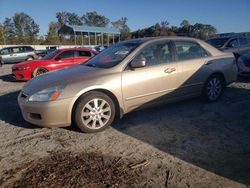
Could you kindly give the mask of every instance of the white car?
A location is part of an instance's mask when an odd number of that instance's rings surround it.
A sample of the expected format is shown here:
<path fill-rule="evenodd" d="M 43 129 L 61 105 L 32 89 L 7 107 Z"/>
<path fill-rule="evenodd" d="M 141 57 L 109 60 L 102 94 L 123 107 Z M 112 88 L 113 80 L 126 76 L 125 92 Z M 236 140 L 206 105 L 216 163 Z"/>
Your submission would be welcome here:
<path fill-rule="evenodd" d="M 33 60 L 37 58 L 37 56 L 35 52 L 35 49 L 29 46 L 16 46 L 12 47 L 7 47 L 0 50 L 0 60 L 1 64 L 8 63 L 20 62 L 22 61 Z"/>

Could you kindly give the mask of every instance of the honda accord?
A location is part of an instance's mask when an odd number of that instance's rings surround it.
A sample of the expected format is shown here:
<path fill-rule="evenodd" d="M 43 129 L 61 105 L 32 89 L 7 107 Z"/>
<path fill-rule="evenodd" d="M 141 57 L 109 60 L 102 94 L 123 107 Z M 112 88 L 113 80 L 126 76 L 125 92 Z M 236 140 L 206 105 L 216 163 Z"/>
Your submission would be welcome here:
<path fill-rule="evenodd" d="M 120 118 L 125 114 L 136 109 L 197 96 L 203 96 L 207 101 L 212 102 L 216 101 L 221 95 L 225 87 L 230 83 L 236 81 L 237 71 L 235 59 L 232 53 L 221 52 L 203 41 L 196 39 L 181 37 L 165 37 L 161 38 L 151 38 L 135 39 L 121 42 L 112 46 L 90 59 L 87 63 L 36 77 L 27 83 L 18 96 L 18 100 L 24 119 L 29 122 L 40 126 L 51 127 L 64 127 L 73 124 L 77 125 L 82 131 L 90 133 L 100 131 L 111 125 L 116 117 Z"/>

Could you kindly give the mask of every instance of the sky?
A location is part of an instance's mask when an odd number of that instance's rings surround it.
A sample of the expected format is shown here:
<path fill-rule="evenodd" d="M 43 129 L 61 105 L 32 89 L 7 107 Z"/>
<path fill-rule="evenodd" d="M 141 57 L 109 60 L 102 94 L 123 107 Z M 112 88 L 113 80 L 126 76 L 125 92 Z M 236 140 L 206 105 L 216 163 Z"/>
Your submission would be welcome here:
<path fill-rule="evenodd" d="M 167 20 L 170 24 L 178 27 L 183 19 L 187 19 L 192 24 L 199 23 L 210 24 L 216 27 L 219 33 L 232 32 L 243 32 L 250 31 L 250 0 L 0 0 L 0 24 L 4 21 L 5 17 L 12 17 L 17 12 L 24 12 L 32 17 L 40 27 L 40 35 L 46 34 L 48 30 L 48 24 L 52 21 L 56 21 L 56 12 L 63 11 L 73 12 L 78 14 L 81 16 L 87 12 L 96 11 L 110 19 L 110 21 L 114 21 L 122 17 L 128 17 L 128 22 L 127 23 L 131 30 L 133 31 L 154 25 L 155 23 Z"/>

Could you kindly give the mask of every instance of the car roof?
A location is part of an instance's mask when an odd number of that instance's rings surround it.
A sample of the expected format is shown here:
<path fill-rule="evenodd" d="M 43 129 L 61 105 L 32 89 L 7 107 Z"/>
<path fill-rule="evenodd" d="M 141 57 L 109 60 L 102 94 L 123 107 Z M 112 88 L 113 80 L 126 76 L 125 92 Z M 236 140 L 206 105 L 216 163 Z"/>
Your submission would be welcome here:
<path fill-rule="evenodd" d="M 248 37 L 244 36 L 226 36 L 222 37 L 216 37 L 208 39 L 208 40 L 221 39 L 229 39 L 227 40 L 231 39 L 242 38 L 248 39 Z"/>
<path fill-rule="evenodd" d="M 133 39 L 125 41 L 123 42 L 140 42 L 142 43 L 150 41 L 158 40 L 162 39 L 171 40 L 184 40 L 195 41 L 197 42 L 202 40 L 194 38 L 189 37 L 175 36 L 167 36 L 165 37 L 149 37 L 141 38 Z"/>
<path fill-rule="evenodd" d="M 90 51 L 93 52 L 91 51 L 95 52 L 96 52 L 96 51 L 89 48 L 85 48 L 79 47 L 81 48 L 76 47 L 74 48 L 62 48 L 57 50 L 64 51 L 75 50 L 86 51 Z"/>
<path fill-rule="evenodd" d="M 24 45 L 18 45 L 16 46 L 8 46 L 1 49 L 2 50 L 3 49 L 12 48 L 25 47 L 29 47 L 34 48 L 32 46 Z"/>
<path fill-rule="evenodd" d="M 172 40 L 183 40 L 192 42 L 196 42 L 207 50 L 213 55 L 215 56 L 220 55 L 223 53 L 224 52 L 222 52 L 210 45 L 203 41 L 199 39 L 189 37 L 173 36 L 169 36 L 165 37 L 150 37 L 135 39 L 130 40 L 126 41 L 123 42 L 139 42 L 144 43 L 152 41 L 156 41 L 161 39 Z"/>

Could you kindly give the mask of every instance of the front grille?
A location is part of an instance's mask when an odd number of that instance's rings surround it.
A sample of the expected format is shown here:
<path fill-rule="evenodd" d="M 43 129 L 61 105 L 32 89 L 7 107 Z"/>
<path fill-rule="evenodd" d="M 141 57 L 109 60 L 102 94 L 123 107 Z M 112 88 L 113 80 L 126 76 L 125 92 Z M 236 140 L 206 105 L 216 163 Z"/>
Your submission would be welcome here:
<path fill-rule="evenodd" d="M 18 75 L 22 80 L 24 77 L 24 75 L 22 74 L 18 74 Z"/>
<path fill-rule="evenodd" d="M 30 117 L 33 119 L 40 120 L 42 119 L 41 115 L 36 113 L 30 113 Z"/>

